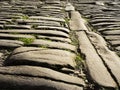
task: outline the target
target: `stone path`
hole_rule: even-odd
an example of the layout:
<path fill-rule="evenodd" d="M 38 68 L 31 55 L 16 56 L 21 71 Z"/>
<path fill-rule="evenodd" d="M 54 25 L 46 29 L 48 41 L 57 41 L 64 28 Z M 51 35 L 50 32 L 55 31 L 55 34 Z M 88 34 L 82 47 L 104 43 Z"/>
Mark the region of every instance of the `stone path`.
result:
<path fill-rule="evenodd" d="M 36 0 L 32 1 L 28 0 L 21 0 L 13 1 L 15 0 L 7 1 L 3 1 L 5 0 L 1 1 L 0 2 L 0 56 L 0 67 L 0 86 L 1 90 L 83 90 L 84 87 L 85 89 L 85 82 L 82 75 L 84 75 L 81 70 L 76 69 L 77 64 L 75 61 L 77 54 L 77 48 L 71 39 L 70 34 L 71 32 L 68 26 L 67 19 L 68 19 L 67 14 L 64 9 L 66 4 L 66 1 L 54 0 L 53 1 L 49 0 L 44 1 Z"/>
<path fill-rule="evenodd" d="M 71 4 L 64 0 L 11 0 L 1 0 L 0 3 L 0 86 L 1 90 L 119 90 L 120 86 L 120 59 L 118 55 L 120 50 L 119 31 L 119 2 L 115 2 L 108 0 L 103 1 L 85 0 L 71 0 Z"/>
<path fill-rule="evenodd" d="M 76 0 L 72 1 L 72 2 L 76 8 L 77 12 L 71 12 L 71 13 L 73 20 L 71 20 L 70 25 L 71 25 L 71 29 L 75 30 L 78 36 L 78 38 L 80 45 L 80 50 L 85 56 L 87 68 L 89 72 L 89 74 L 91 78 L 88 77 L 88 79 L 93 79 L 92 82 L 104 87 L 106 87 L 109 89 L 107 90 L 111 90 L 110 87 L 113 88 L 118 88 L 118 90 L 120 89 L 120 72 L 119 68 L 120 64 L 119 51 L 120 39 L 119 38 L 119 21 L 120 23 L 119 16 L 119 1 L 105 0 L 95 1 L 97 0 L 89 0 L 91 1 L 85 0 L 79 0 L 81 1 Z M 75 26 L 73 24 L 74 20 L 75 22 L 76 20 L 74 17 L 82 18 L 77 21 Z M 82 28 L 78 25 L 77 24 L 83 23 L 89 29 L 84 28 L 85 27 L 81 24 L 83 28 Z M 78 13 L 79 12 L 80 13 L 78 16 Z"/>

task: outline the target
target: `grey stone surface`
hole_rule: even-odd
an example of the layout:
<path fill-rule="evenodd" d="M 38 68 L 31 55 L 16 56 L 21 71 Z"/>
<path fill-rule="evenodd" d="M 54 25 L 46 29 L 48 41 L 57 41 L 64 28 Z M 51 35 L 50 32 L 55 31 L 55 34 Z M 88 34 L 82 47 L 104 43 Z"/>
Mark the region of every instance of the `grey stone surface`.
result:
<path fill-rule="evenodd" d="M 7 29 L 30 29 L 32 27 L 29 25 L 5 25 L 4 27 Z"/>
<path fill-rule="evenodd" d="M 59 26 L 60 27 L 61 26 L 60 22 L 53 21 L 41 20 L 27 20 L 21 19 L 17 19 L 16 22 L 20 24 L 34 25 L 39 26 L 37 25 L 46 26 L 44 25 L 53 26 Z"/>
<path fill-rule="evenodd" d="M 66 21 L 62 18 L 49 17 L 39 16 L 31 16 L 28 18 L 32 19 L 36 20 L 34 19 L 41 20 L 45 20 L 56 21 L 60 22 L 64 22 Z"/>
<path fill-rule="evenodd" d="M 29 66 L 11 66 L 7 67 L 0 67 L 0 73 L 3 74 L 9 74 L 16 75 L 27 76 L 36 77 L 48 79 L 46 78 L 51 79 L 54 81 L 58 80 L 57 81 L 59 82 L 72 83 L 70 84 L 84 86 L 84 81 L 80 78 L 72 76 L 62 73 L 55 71 L 51 69 L 41 67 Z M 33 72 L 30 72 L 31 71 Z"/>
<path fill-rule="evenodd" d="M 1 83 L 0 88 L 3 89 L 9 89 L 7 88 L 11 89 L 22 90 L 20 89 L 25 90 L 41 90 L 39 89 L 44 90 L 83 90 L 83 88 L 79 86 L 66 84 L 66 83 L 59 82 L 50 80 L 48 80 L 41 78 L 30 77 L 24 76 L 8 75 L 6 75 L 0 74 L 0 85 Z"/>
<path fill-rule="evenodd" d="M 89 33 L 89 34 L 91 38 L 90 38 L 92 42 L 92 45 L 93 43 L 96 49 L 97 49 L 98 53 L 102 58 L 109 69 L 110 71 L 111 69 L 111 72 L 114 76 L 119 84 L 120 86 L 120 76 L 119 78 L 120 74 L 119 71 L 120 73 L 120 68 L 119 70 L 120 66 L 120 59 L 116 54 L 115 52 L 110 51 L 107 47 L 107 45 L 104 40 L 101 36 L 95 33 Z M 119 40 L 118 42 L 120 43 Z"/>
<path fill-rule="evenodd" d="M 76 50 L 76 47 L 70 44 L 59 42 L 51 41 L 47 40 L 43 40 L 38 39 L 34 40 L 33 44 L 32 42 L 31 45 L 36 46 L 43 46 L 53 48 L 62 49 L 74 51 Z"/>
<path fill-rule="evenodd" d="M 46 52 L 45 54 L 45 50 L 43 53 L 39 51 L 31 51 L 33 50 L 29 51 L 23 52 L 15 54 L 14 53 L 13 51 L 12 55 L 5 61 L 6 65 L 33 65 L 37 66 L 35 65 L 49 67 L 58 66 L 63 67 L 74 68 L 75 66 L 75 60 L 74 62 L 75 56 L 73 57 L 74 56 L 70 57 L 72 56 L 64 56 L 61 54 L 60 55 L 58 54 L 59 55 L 52 54 L 49 52 L 50 53 Z M 62 57 L 60 56 L 62 55 Z"/>
<path fill-rule="evenodd" d="M 43 6 L 40 8 L 45 9 L 53 9 L 62 10 L 63 8 L 59 6 L 55 6 L 47 5 L 48 6 Z"/>
<path fill-rule="evenodd" d="M 119 41 L 120 39 L 120 35 L 107 35 L 109 36 L 104 36 L 105 38 L 106 39 L 110 41 L 114 40 Z"/>
<path fill-rule="evenodd" d="M 42 29 L 42 30 L 19 30 L 19 29 L 13 30 L 13 29 L 12 30 L 0 30 L 0 35 L 1 37 L 12 37 L 12 36 L 15 37 L 16 36 L 17 37 L 18 36 L 19 37 L 19 35 L 16 34 L 35 34 L 38 35 L 39 34 L 39 35 L 43 35 L 43 36 L 49 36 L 49 37 L 53 37 L 56 36 L 56 37 L 64 37 L 64 38 L 69 38 L 69 34 L 66 34 L 67 33 L 61 32 L 61 31 L 54 31 L 54 30 L 44 30 Z M 30 37 L 29 35 L 21 35 L 21 38 L 22 36 L 27 38 L 27 36 L 29 36 Z M 13 33 L 13 34 L 5 34 L 5 33 Z M 30 36 L 33 37 L 32 35 Z M 14 34 L 14 33 L 16 33 Z"/>
<path fill-rule="evenodd" d="M 40 29 L 51 30 L 56 30 L 68 33 L 70 32 L 70 30 L 66 28 L 62 27 L 49 26 L 40 26 L 36 27 L 36 29 Z"/>
<path fill-rule="evenodd" d="M 13 40 L 8 40 L 0 39 L 0 47 L 15 47 L 13 48 L 19 47 L 24 45 L 25 44 L 21 41 Z"/>
<path fill-rule="evenodd" d="M 3 25 L 0 25 L 0 29 L 3 29 Z"/>
<path fill-rule="evenodd" d="M 112 46 L 119 46 L 120 45 L 120 41 L 112 40 L 113 41 L 109 41 Z"/>
<path fill-rule="evenodd" d="M 29 51 L 33 52 L 37 52 L 39 54 L 49 54 L 63 57 L 69 57 L 74 58 L 77 56 L 73 53 L 65 50 L 53 49 L 44 48 L 36 47 L 20 47 L 16 49 L 12 52 L 13 55 L 21 53 L 29 52 Z"/>
<path fill-rule="evenodd" d="M 33 38 L 34 40 L 35 37 L 31 35 L 27 35 L 17 34 L 10 34 L 0 33 L 0 38 L 2 38 L 9 39 L 7 38 L 12 39 L 27 38 Z"/>
<path fill-rule="evenodd" d="M 114 48 L 117 50 L 120 51 L 120 46 L 118 46 Z"/>
<path fill-rule="evenodd" d="M 52 37 L 39 35 L 38 34 L 37 38 L 42 39 L 42 38 L 45 39 L 49 39 L 55 41 L 62 42 L 66 42 L 71 43 L 72 41 L 68 38 L 58 37 L 56 36 Z"/>
<path fill-rule="evenodd" d="M 120 30 L 112 30 L 108 31 L 104 31 L 103 34 L 108 35 L 120 35 Z"/>
<path fill-rule="evenodd" d="M 69 25 L 71 30 L 88 30 L 85 25 L 85 23 L 83 19 L 82 19 L 80 14 L 78 14 L 80 13 L 76 11 L 72 11 L 71 14 L 71 19 Z M 79 18 L 79 19 L 78 20 L 78 18 Z"/>
<path fill-rule="evenodd" d="M 49 0 L 46 0 L 45 3 L 48 4 L 60 4 L 60 0 L 51 0 L 53 1 Z"/>
<path fill-rule="evenodd" d="M 94 81 L 96 83 L 100 85 L 100 86 L 109 87 L 116 87 L 116 84 L 110 74 L 107 69 L 104 65 L 101 59 L 98 54 L 97 54 L 95 49 L 88 38 L 86 33 L 84 32 L 86 31 L 78 31 L 80 32 L 76 32 L 77 36 L 78 36 L 79 44 L 79 48 L 81 52 L 85 55 L 86 63 L 88 70 L 89 73 L 91 77 Z"/>

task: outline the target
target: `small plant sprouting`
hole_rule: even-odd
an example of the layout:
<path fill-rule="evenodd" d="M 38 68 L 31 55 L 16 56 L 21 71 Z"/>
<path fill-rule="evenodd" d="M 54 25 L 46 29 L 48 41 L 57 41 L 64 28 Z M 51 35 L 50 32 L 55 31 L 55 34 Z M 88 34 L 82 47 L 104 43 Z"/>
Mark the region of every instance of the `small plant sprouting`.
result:
<path fill-rule="evenodd" d="M 31 44 L 34 40 L 34 38 L 20 38 L 17 40 L 24 42 L 25 45 L 27 45 Z"/>
<path fill-rule="evenodd" d="M 78 69 L 82 68 L 83 62 L 83 60 L 81 56 L 79 55 L 77 55 L 75 60 L 77 64 L 76 67 Z"/>
<path fill-rule="evenodd" d="M 24 15 L 20 18 L 25 20 L 30 18 L 29 17 L 28 15 Z"/>
<path fill-rule="evenodd" d="M 69 23 L 70 19 L 68 18 L 64 18 L 64 19 L 67 25 Z"/>

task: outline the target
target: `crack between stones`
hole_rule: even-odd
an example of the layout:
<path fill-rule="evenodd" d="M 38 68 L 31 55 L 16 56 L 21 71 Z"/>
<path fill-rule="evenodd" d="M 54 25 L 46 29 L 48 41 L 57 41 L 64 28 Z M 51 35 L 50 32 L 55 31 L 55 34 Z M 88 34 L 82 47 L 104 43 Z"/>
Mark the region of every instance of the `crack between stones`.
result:
<path fill-rule="evenodd" d="M 41 78 L 53 81 L 58 82 L 64 83 L 68 84 L 75 85 L 82 87 L 84 87 L 84 85 L 80 84 L 76 84 L 74 83 L 61 80 L 59 80 L 47 77 L 43 76 L 33 76 L 25 74 L 14 74 L 2 73 L 0 71 L 0 74 L 7 75 L 22 76 L 27 77 L 28 77 Z M 43 72 L 42 71 L 42 73 L 43 73 Z"/>

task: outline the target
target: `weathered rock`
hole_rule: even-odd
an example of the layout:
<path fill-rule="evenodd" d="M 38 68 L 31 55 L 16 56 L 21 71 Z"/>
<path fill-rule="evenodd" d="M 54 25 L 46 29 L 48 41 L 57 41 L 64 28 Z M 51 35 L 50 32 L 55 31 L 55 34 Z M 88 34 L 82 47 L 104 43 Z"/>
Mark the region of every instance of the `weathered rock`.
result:
<path fill-rule="evenodd" d="M 30 29 L 32 27 L 29 25 L 5 25 L 4 27 L 7 29 Z"/>
<path fill-rule="evenodd" d="M 23 89 L 21 90 L 41 90 L 39 89 L 44 90 L 83 90 L 83 88 L 79 86 L 68 84 L 60 82 L 52 81 L 53 80 L 48 80 L 41 78 L 30 77 L 22 76 L 10 75 L 6 75 L 0 74 L 0 88 L 3 89 L 8 89 L 8 88 L 13 90 L 14 89 L 19 90 Z"/>
<path fill-rule="evenodd" d="M 101 56 L 104 61 L 106 65 L 114 76 L 119 84 L 120 86 L 120 76 L 119 78 L 120 74 L 119 71 L 120 73 L 120 68 L 119 70 L 120 66 L 120 59 L 114 52 L 110 51 L 107 47 L 107 45 L 102 37 L 95 33 L 89 33 L 89 34 L 91 38 L 90 38 L 92 42 L 97 50 L 99 55 Z M 120 45 L 120 42 L 119 43 Z"/>
<path fill-rule="evenodd" d="M 83 19 L 82 19 L 80 14 L 78 14 L 80 13 L 76 11 L 72 11 L 71 14 L 71 19 L 69 25 L 71 30 L 88 30 L 85 25 L 85 23 Z"/>
<path fill-rule="evenodd" d="M 63 8 L 58 6 L 54 6 L 49 5 L 45 6 L 42 6 L 41 9 L 57 9 L 62 10 Z"/>
<path fill-rule="evenodd" d="M 18 22 L 20 24 L 35 25 L 38 26 L 39 25 L 44 26 L 48 25 L 49 26 L 59 26 L 60 28 L 61 24 L 59 22 L 53 21 L 49 21 L 41 20 L 43 21 L 39 20 L 29 20 L 17 19 L 16 22 Z"/>
<path fill-rule="evenodd" d="M 47 78 L 52 80 L 55 81 L 68 83 L 76 85 L 84 86 L 84 81 L 80 78 L 72 76 L 62 73 L 56 71 L 46 68 L 31 66 L 10 66 L 8 67 L 0 67 L 0 73 L 2 74 L 6 74 L 10 75 L 8 74 L 16 75 L 25 76 L 36 77 L 43 78 L 47 79 Z"/>
<path fill-rule="evenodd" d="M 118 41 L 114 40 L 111 40 L 113 41 L 109 41 L 112 46 L 119 46 L 120 45 L 120 41 L 116 40 Z"/>
<path fill-rule="evenodd" d="M 65 50 L 53 49 L 44 48 L 36 47 L 20 47 L 16 49 L 12 52 L 12 56 L 13 55 L 21 53 L 30 52 L 30 51 L 37 52 L 39 54 L 49 54 L 63 57 L 68 57 L 75 58 L 75 54 L 71 52 Z"/>
<path fill-rule="evenodd" d="M 15 36 L 18 36 L 19 37 L 19 35 L 16 34 L 39 34 L 44 36 L 55 37 L 56 36 L 56 37 L 64 37 L 64 38 L 68 38 L 69 36 L 68 34 L 65 33 L 60 31 L 54 31 L 54 30 L 44 30 L 42 29 L 42 30 L 19 30 L 19 29 L 16 29 L 16 30 L 0 30 L 0 35 L 1 37 L 12 37 L 13 36 L 15 37 Z M 2 34 L 2 33 L 13 33 L 13 34 Z M 21 37 L 23 36 L 27 38 L 28 35 L 23 35 Z M 14 33 L 16 33 L 14 34 Z M 33 37 L 32 35 L 31 35 Z"/>
<path fill-rule="evenodd" d="M 51 41 L 47 40 L 43 40 L 38 39 L 34 40 L 33 44 L 32 42 L 31 45 L 36 46 L 41 46 L 53 48 L 63 49 L 68 50 L 75 51 L 76 49 L 76 47 L 70 44 L 59 42 Z"/>
<path fill-rule="evenodd" d="M 21 41 L 13 40 L 8 40 L 0 39 L 0 47 L 15 47 L 13 48 L 19 47 L 24 45 L 25 44 Z"/>
<path fill-rule="evenodd" d="M 0 29 L 3 29 L 3 25 L 0 25 Z"/>
<path fill-rule="evenodd" d="M 60 4 L 60 0 L 51 0 L 53 1 L 49 0 L 46 0 L 45 3 L 48 4 Z"/>
<path fill-rule="evenodd" d="M 0 33 L 0 38 L 9 39 L 7 38 L 12 39 L 27 38 L 33 38 L 34 40 L 35 37 L 31 35 L 27 35 L 17 34 L 6 34 Z"/>
<path fill-rule="evenodd" d="M 116 87 L 116 84 L 110 74 L 102 61 L 102 60 L 97 53 L 95 49 L 92 45 L 85 32 L 86 31 L 78 31 L 80 32 L 76 32 L 77 36 L 78 36 L 79 44 L 79 48 L 82 53 L 83 54 L 85 55 L 86 63 L 88 70 L 89 73 L 91 77 L 94 81 L 96 83 L 102 86 L 107 87 Z"/>
<path fill-rule="evenodd" d="M 70 32 L 70 30 L 66 28 L 61 27 L 49 26 L 40 26 L 36 27 L 36 29 L 40 29 L 49 30 L 56 30 L 68 33 Z"/>
<path fill-rule="evenodd" d="M 39 35 L 38 34 L 37 38 L 42 39 L 42 38 L 45 39 L 49 39 L 55 41 L 62 42 L 66 42 L 71 43 L 72 42 L 69 38 L 57 37 L 52 37 Z"/>
<path fill-rule="evenodd" d="M 108 31 L 104 31 L 103 34 L 108 35 L 120 35 L 120 30 L 112 30 Z"/>
<path fill-rule="evenodd" d="M 54 54 L 56 51 L 53 50 L 54 53 L 52 55 L 48 49 L 49 52 L 47 52 L 43 51 L 43 53 L 40 51 L 35 51 L 29 50 L 24 52 L 14 54 L 14 51 L 12 54 L 9 58 L 5 61 L 6 65 L 32 65 L 37 66 L 35 65 L 40 66 L 51 67 L 55 66 L 66 67 L 71 68 L 75 67 L 75 60 L 74 62 L 75 56 L 65 56 L 61 54 L 60 53 L 59 51 L 58 55 Z"/>
<path fill-rule="evenodd" d="M 109 36 L 104 36 L 105 38 L 106 39 L 110 41 L 114 40 L 115 42 L 115 40 L 118 41 L 120 40 L 120 36 L 118 35 L 107 35 Z"/>
<path fill-rule="evenodd" d="M 120 46 L 118 46 L 114 48 L 117 50 L 120 51 Z"/>
<path fill-rule="evenodd" d="M 31 16 L 28 18 L 32 19 L 36 20 L 34 19 L 41 20 L 47 20 L 51 21 L 64 22 L 65 24 L 65 20 L 61 18 L 48 17 L 38 16 Z"/>

